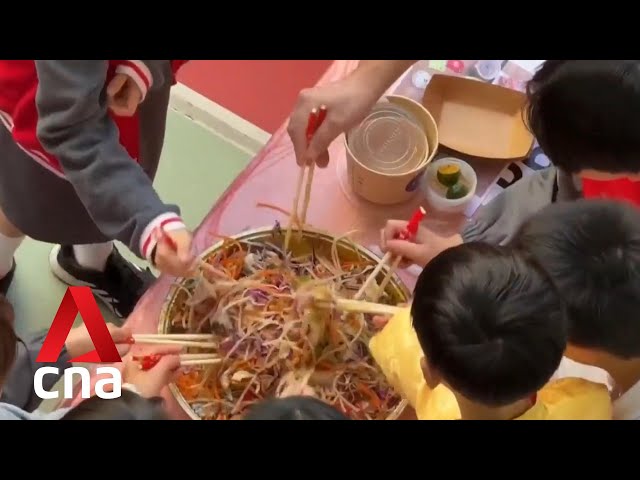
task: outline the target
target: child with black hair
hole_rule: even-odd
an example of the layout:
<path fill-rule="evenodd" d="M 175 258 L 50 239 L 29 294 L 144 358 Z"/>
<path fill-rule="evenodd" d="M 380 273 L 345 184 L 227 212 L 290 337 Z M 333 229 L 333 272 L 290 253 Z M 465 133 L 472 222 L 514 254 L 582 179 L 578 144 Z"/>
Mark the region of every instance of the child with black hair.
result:
<path fill-rule="evenodd" d="M 528 102 L 526 121 L 545 154 L 550 158 L 553 166 L 521 179 L 479 211 L 475 218 L 457 235 L 442 237 L 424 228 L 419 231 L 415 244 L 394 239 L 398 232 L 407 227 L 405 222 L 391 220 L 383 231 L 382 248 L 422 266 L 444 249 L 464 242 L 481 241 L 496 245 L 503 245 L 509 242 L 526 219 L 551 203 L 601 197 L 625 200 L 640 206 L 640 93 L 640 60 L 547 60 L 534 75 L 527 88 Z"/>
<path fill-rule="evenodd" d="M 632 206 L 610 201 L 581 201 L 555 205 L 545 209 L 525 223 L 514 241 L 514 246 L 531 255 L 546 271 L 564 298 L 569 322 L 567 356 L 580 363 L 601 368 L 610 374 L 621 397 L 614 401 L 613 412 L 616 419 L 640 419 L 640 295 L 640 213 Z"/>
<path fill-rule="evenodd" d="M 411 308 L 393 317 L 380 333 L 370 341 L 370 351 L 390 382 L 413 406 L 419 419 L 611 419 L 611 404 L 606 386 L 579 379 L 565 379 L 548 383 L 561 361 L 566 345 L 566 325 L 562 302 L 546 275 L 532 262 L 512 249 L 473 242 L 446 250 L 427 265 L 418 279 Z"/>
<path fill-rule="evenodd" d="M 350 420 L 344 414 L 326 403 L 312 396 L 306 396 L 298 395 L 284 398 L 273 398 L 257 404 L 253 406 L 245 416 L 243 420 Z"/>

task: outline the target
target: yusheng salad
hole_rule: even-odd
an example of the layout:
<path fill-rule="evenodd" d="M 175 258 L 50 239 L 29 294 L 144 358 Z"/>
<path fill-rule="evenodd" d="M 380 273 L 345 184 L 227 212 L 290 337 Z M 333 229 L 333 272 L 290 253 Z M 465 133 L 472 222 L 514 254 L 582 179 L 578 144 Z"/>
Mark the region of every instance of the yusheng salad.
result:
<path fill-rule="evenodd" d="M 391 388 L 369 354 L 367 345 L 376 329 L 370 315 L 338 312 L 333 309 L 315 307 L 315 302 L 300 301 L 312 292 L 314 299 L 323 294 L 327 300 L 337 297 L 352 298 L 375 265 L 360 255 L 355 261 L 341 260 L 335 239 L 329 255 L 320 255 L 314 247 L 309 255 L 295 257 L 269 242 L 259 243 L 227 239 L 221 249 L 202 264 L 199 276 L 181 285 L 181 299 L 171 321 L 173 333 L 212 333 L 218 345 L 217 353 L 223 361 L 216 365 L 196 368 L 186 372 L 176 382 L 179 389 L 197 415 L 204 419 L 238 419 L 255 402 L 284 393 L 288 389 L 302 382 L 320 398 L 355 419 L 386 419 L 402 400 Z M 388 295 L 383 294 L 379 302 L 395 303 Z"/>

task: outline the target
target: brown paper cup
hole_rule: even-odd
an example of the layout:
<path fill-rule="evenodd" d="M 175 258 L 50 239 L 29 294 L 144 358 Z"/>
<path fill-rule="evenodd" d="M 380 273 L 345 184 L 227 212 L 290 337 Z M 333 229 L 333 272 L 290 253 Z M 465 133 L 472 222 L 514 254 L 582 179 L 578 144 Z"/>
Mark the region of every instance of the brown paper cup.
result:
<path fill-rule="evenodd" d="M 356 158 L 354 151 L 350 145 L 350 133 L 345 138 L 347 161 L 347 173 L 351 187 L 356 194 L 373 203 L 384 205 L 390 205 L 405 202 L 413 198 L 419 190 L 420 181 L 428 164 L 435 156 L 439 143 L 437 126 L 431 114 L 420 104 L 406 97 L 389 95 L 378 106 L 385 104 L 396 110 L 400 110 L 409 114 L 415 122 L 414 126 L 423 137 L 422 141 L 426 140 L 426 145 L 419 158 L 412 158 L 409 168 L 403 171 L 401 166 L 395 172 L 393 168 L 382 168 L 374 162 Z M 372 142 L 384 143 L 387 139 L 377 139 L 373 138 Z"/>

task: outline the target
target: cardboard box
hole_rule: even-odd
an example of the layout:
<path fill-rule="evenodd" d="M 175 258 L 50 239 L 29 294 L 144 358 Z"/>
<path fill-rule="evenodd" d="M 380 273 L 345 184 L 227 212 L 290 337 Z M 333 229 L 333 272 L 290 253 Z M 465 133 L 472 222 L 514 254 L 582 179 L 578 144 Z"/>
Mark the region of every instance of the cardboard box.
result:
<path fill-rule="evenodd" d="M 422 158 L 416 162 L 416 167 L 409 170 L 396 173 L 375 170 L 366 165 L 367 162 L 356 158 L 350 147 L 349 134 L 345 135 L 345 143 L 347 159 L 347 172 L 350 185 L 356 194 L 373 203 L 384 205 L 388 205 L 400 203 L 407 201 L 414 197 L 419 190 L 420 182 L 428 164 L 434 157 L 438 148 L 438 130 L 434 118 L 423 106 L 411 99 L 404 97 L 389 95 L 382 100 L 400 108 L 411 115 L 417 122 L 418 126 L 426 138 L 426 149 Z M 385 138 L 377 139 L 384 142 Z"/>
<path fill-rule="evenodd" d="M 524 110 L 526 103 L 526 94 L 517 91 L 472 79 L 445 75 L 434 75 L 425 91 L 422 103 L 434 118 L 438 128 L 440 145 L 464 154 L 484 158 L 509 161 L 526 157 L 533 145 L 533 136 L 528 130 L 524 122 Z"/>

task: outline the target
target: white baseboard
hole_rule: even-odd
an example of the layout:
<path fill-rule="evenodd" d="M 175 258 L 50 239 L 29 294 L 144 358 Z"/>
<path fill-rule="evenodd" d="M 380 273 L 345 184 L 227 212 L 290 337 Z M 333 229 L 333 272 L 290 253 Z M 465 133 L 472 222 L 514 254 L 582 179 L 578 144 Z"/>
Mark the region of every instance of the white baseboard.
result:
<path fill-rule="evenodd" d="M 171 90 L 170 108 L 188 117 L 209 129 L 223 138 L 249 154 L 254 155 L 267 143 L 271 135 L 253 124 L 181 83 L 177 83 Z"/>

